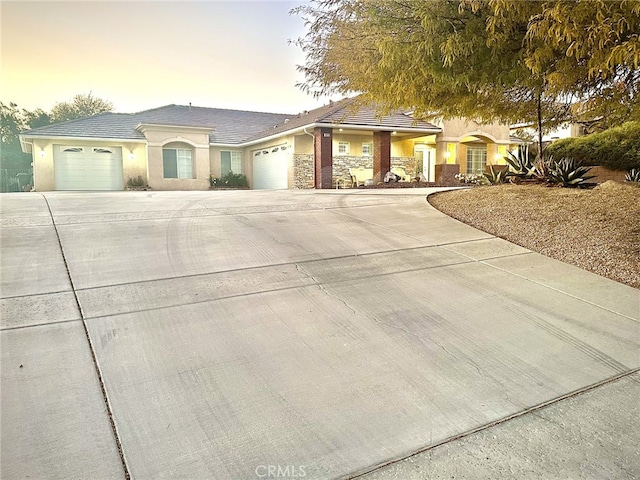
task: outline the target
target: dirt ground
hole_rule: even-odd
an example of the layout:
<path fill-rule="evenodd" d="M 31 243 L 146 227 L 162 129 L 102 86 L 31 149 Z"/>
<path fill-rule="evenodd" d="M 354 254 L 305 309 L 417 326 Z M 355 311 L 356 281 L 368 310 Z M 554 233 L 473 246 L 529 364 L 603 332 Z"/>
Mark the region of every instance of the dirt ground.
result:
<path fill-rule="evenodd" d="M 538 185 L 516 185 L 510 184 L 478 187 L 439 193 L 429 197 L 429 202 L 437 209 L 461 221 L 484 231 L 545 255 L 582 268 L 611 279 L 640 289 L 640 184 L 634 183 L 608 181 L 592 189 L 571 189 Z"/>

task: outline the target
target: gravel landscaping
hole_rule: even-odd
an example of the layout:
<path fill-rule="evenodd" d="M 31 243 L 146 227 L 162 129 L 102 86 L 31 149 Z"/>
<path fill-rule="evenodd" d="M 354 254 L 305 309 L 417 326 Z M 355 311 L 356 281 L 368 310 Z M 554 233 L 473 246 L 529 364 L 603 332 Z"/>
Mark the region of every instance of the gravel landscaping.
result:
<path fill-rule="evenodd" d="M 627 183 L 608 181 L 592 189 L 570 189 L 537 185 L 519 185 L 507 184 L 495 186 L 486 186 L 438 193 L 429 197 L 429 202 L 437 209 L 465 223 L 534 251 L 593 272 L 597 274 L 640 289 L 640 185 L 636 183 Z"/>

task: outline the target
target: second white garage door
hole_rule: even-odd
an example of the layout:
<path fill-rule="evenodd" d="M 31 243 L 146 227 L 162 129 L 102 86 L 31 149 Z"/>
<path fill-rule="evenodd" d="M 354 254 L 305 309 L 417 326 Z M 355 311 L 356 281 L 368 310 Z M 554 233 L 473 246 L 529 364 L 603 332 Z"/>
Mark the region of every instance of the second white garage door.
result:
<path fill-rule="evenodd" d="M 287 148 L 284 144 L 259 150 L 253 152 L 253 189 L 288 189 L 288 161 Z"/>
<path fill-rule="evenodd" d="M 56 145 L 54 149 L 54 162 L 55 184 L 56 190 L 123 190 L 123 173 L 121 147 L 68 146 Z"/>

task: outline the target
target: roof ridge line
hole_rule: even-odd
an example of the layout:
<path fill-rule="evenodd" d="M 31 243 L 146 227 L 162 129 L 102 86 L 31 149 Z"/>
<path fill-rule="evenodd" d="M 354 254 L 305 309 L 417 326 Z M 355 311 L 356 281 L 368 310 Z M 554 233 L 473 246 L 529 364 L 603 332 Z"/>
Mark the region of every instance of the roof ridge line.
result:
<path fill-rule="evenodd" d="M 143 114 L 173 107 L 187 108 L 192 109 L 206 110 L 213 111 L 211 110 L 219 111 L 236 112 L 249 113 L 269 115 L 290 116 L 296 115 L 292 113 L 267 112 L 265 111 L 247 110 L 228 108 L 212 107 L 192 105 L 171 104 L 166 105 L 146 110 L 139 111 L 134 113 L 134 115 Z"/>

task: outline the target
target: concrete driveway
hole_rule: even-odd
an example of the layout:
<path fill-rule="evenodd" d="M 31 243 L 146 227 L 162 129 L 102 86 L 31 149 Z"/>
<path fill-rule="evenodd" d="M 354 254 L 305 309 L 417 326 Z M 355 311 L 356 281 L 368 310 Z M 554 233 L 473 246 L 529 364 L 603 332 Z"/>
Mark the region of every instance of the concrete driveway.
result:
<path fill-rule="evenodd" d="M 266 478 L 555 478 L 640 478 L 637 398 L 640 393 L 640 291 L 547 258 L 454 221 L 428 206 L 425 190 L 339 191 L 148 192 L 12 194 L 2 195 L 1 441 L 1 478 L 257 479 Z"/>

